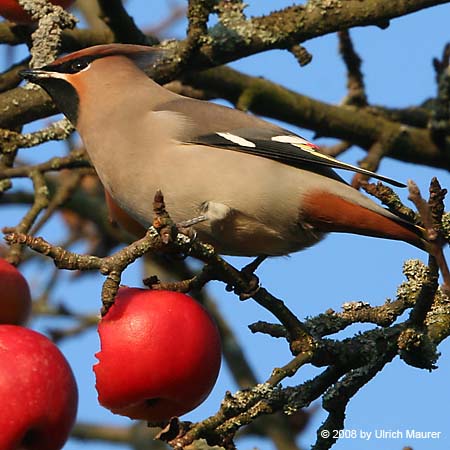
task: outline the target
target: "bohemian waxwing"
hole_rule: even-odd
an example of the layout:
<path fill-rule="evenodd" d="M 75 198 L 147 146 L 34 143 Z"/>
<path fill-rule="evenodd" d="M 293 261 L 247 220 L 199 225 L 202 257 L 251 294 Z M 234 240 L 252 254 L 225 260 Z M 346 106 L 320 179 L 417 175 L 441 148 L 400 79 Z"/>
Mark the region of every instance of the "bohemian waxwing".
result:
<path fill-rule="evenodd" d="M 44 88 L 58 107 L 76 127 L 105 189 L 119 207 L 145 227 L 152 223 L 152 200 L 157 189 L 162 189 L 168 211 L 176 223 L 199 217 L 205 217 L 195 227 L 200 239 L 211 244 L 221 253 L 230 255 L 261 256 L 285 255 L 315 244 L 328 232 L 346 232 L 405 241 L 417 247 L 431 251 L 421 228 L 400 218 L 381 207 L 342 180 L 332 169 L 344 169 L 372 176 L 398 186 L 403 185 L 375 173 L 341 162 L 320 153 L 315 145 L 289 131 L 238 110 L 181 96 L 169 91 L 148 78 L 142 67 L 157 63 L 162 53 L 161 49 L 132 45 L 113 44 L 92 47 L 67 55 L 40 69 L 22 71 L 22 76 Z"/>

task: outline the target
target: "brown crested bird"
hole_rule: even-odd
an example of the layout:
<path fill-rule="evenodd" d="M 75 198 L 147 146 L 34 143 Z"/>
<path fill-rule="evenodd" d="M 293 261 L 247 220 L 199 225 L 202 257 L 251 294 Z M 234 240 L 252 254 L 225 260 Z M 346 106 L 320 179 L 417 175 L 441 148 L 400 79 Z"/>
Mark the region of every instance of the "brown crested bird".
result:
<path fill-rule="evenodd" d="M 124 212 L 145 228 L 152 223 L 151 199 L 158 189 L 162 190 L 168 211 L 177 223 L 196 218 L 196 230 L 200 239 L 211 244 L 222 254 L 264 257 L 289 254 L 317 243 L 329 232 L 345 232 L 404 241 L 429 252 L 433 251 L 425 236 L 422 228 L 401 218 L 378 205 L 341 179 L 333 169 L 344 169 L 368 175 L 398 186 L 402 184 L 377 174 L 342 162 L 322 154 L 315 145 L 285 129 L 240 111 L 208 102 L 184 97 L 169 91 L 149 78 L 142 68 L 157 63 L 163 52 L 159 48 L 119 44 L 93 46 L 62 57 L 43 68 L 22 71 L 22 76 L 46 89 L 58 107 L 76 127 L 107 193 Z"/>

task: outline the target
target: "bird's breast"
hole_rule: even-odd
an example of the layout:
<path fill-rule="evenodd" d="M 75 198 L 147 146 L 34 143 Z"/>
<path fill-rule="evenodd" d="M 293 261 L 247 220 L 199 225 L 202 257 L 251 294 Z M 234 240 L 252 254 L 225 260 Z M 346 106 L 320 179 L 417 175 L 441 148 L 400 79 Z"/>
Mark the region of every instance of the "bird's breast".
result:
<path fill-rule="evenodd" d="M 231 208 L 226 205 L 219 205 L 211 201 L 208 205 L 203 205 L 202 215 L 205 215 L 208 219 L 194 226 L 200 239 L 214 246 L 219 253 L 237 256 L 282 256 L 300 250 L 313 244 L 322 238 L 324 234 L 316 233 L 310 226 L 303 230 L 295 224 L 287 230 L 282 226 L 277 226 L 257 219 L 244 212 Z"/>

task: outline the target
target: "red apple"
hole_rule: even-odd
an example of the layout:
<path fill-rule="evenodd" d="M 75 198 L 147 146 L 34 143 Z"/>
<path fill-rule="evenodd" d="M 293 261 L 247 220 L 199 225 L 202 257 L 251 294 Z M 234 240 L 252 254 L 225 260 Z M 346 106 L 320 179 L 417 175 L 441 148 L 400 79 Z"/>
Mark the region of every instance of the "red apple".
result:
<path fill-rule="evenodd" d="M 0 450 L 58 450 L 62 448 L 67 439 L 75 420 L 78 396 L 76 383 L 70 367 L 59 349 L 46 337 L 32 330 L 14 325 L 0 325 L 0 396 L 2 403 L 0 410 Z"/>
<path fill-rule="evenodd" d="M 6 324 L 23 325 L 28 319 L 31 312 L 31 297 L 29 287 L 27 282 L 18 269 L 0 257 L 0 285 L 1 289 L 0 302 L 0 324 Z"/>
<path fill-rule="evenodd" d="M 219 371 L 221 358 L 221 349 L 220 338 L 217 328 L 209 315 L 201 305 L 189 296 L 174 292 L 121 287 L 118 293 L 114 304 L 100 322 L 98 328 L 101 344 L 101 351 L 96 354 L 99 361 L 94 367 L 99 403 L 114 413 L 124 415 L 134 419 L 142 419 L 153 422 L 159 422 L 184 414 L 199 405 L 206 398 L 213 387 Z"/>
<path fill-rule="evenodd" d="M 20 5 L 17 0 L 0 0 L 0 15 L 9 20 L 18 23 L 32 23 L 33 21 L 30 16 Z M 55 5 L 61 6 L 64 8 L 68 8 L 75 0 L 50 0 L 51 3 Z"/>

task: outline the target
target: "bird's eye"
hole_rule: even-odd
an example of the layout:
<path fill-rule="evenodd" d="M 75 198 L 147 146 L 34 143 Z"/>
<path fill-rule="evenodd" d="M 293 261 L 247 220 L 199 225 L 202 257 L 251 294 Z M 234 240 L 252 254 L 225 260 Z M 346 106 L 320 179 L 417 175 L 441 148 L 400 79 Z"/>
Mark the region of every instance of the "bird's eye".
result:
<path fill-rule="evenodd" d="M 75 73 L 79 72 L 89 66 L 89 61 L 85 61 L 81 60 L 79 61 L 74 61 L 70 66 L 70 71 L 71 73 Z"/>

